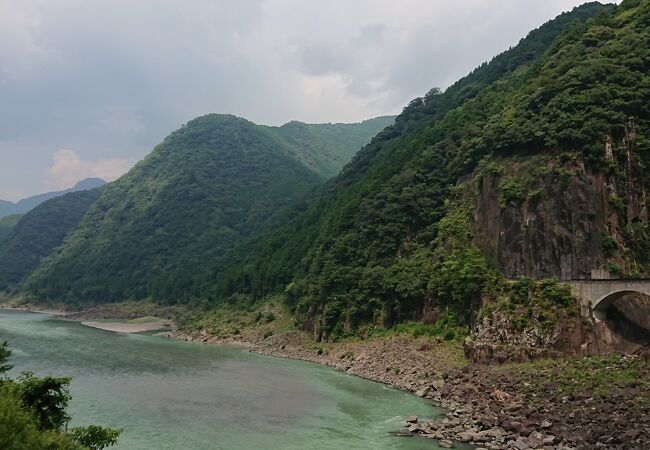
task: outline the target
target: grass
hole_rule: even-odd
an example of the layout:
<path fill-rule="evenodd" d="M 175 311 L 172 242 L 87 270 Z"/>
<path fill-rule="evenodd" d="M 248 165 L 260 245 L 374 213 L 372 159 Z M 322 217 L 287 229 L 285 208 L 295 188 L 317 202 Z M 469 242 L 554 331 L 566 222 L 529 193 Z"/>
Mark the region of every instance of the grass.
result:
<path fill-rule="evenodd" d="M 646 358 L 627 355 L 611 354 L 597 356 L 575 357 L 557 360 L 544 359 L 522 364 L 511 364 L 498 368 L 506 373 L 511 372 L 520 377 L 529 379 L 522 389 L 526 394 L 533 394 L 552 389 L 559 397 L 570 396 L 581 396 L 585 395 L 595 398 L 600 397 L 604 398 L 611 397 L 615 389 L 638 389 L 638 401 L 646 405 L 650 403 L 650 364 Z"/>
<path fill-rule="evenodd" d="M 266 337 L 278 333 L 295 330 L 295 323 L 289 311 L 280 299 L 276 298 L 244 308 L 239 305 L 222 305 L 188 322 L 183 328 L 197 332 L 205 331 L 212 335 L 222 339 L 229 338 L 235 338 L 244 340 L 255 335 L 262 335 Z"/>

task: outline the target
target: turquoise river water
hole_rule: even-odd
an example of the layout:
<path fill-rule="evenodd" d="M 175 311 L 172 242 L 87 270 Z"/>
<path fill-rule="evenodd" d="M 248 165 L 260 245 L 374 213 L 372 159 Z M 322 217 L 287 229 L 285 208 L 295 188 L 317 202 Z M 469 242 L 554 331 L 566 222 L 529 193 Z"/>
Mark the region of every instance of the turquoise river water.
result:
<path fill-rule="evenodd" d="M 13 376 L 26 369 L 39 375 L 72 376 L 71 426 L 95 424 L 120 428 L 124 430 L 116 449 L 142 450 L 189 449 L 380 449 L 429 450 L 439 448 L 434 440 L 391 436 L 390 431 L 404 431 L 405 417 L 412 414 L 431 419 L 441 413 L 426 401 L 406 393 L 313 364 L 256 355 L 239 348 L 182 342 L 141 334 L 120 334 L 86 327 L 76 322 L 59 320 L 43 314 L 0 310 L 0 340 L 8 341 L 12 352 Z"/>

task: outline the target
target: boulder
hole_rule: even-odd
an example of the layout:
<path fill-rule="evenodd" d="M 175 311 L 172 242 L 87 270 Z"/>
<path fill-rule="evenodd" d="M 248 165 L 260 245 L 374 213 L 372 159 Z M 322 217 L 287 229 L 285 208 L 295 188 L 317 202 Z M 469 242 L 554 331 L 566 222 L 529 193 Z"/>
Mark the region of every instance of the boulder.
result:
<path fill-rule="evenodd" d="M 421 397 L 425 397 L 431 392 L 431 388 L 429 387 L 423 387 L 425 388 L 418 389 L 415 393 L 416 396 Z"/>
<path fill-rule="evenodd" d="M 407 423 L 417 423 L 418 421 L 418 417 L 416 416 L 408 416 L 406 420 Z"/>

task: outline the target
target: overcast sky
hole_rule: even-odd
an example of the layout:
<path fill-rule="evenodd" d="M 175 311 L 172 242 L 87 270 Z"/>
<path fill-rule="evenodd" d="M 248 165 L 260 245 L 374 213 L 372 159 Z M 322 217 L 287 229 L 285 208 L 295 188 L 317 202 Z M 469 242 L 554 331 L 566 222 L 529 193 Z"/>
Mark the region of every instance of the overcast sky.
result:
<path fill-rule="evenodd" d="M 258 123 L 277 125 L 294 119 L 306 122 L 350 122 L 385 114 L 395 114 L 414 97 L 421 96 L 433 86 L 444 88 L 479 64 L 518 42 L 529 30 L 583 2 L 576 0 L 228 0 L 0 0 L 0 199 L 14 200 L 40 192 L 67 188 L 83 177 L 96 176 L 111 180 L 121 175 L 172 131 L 195 116 L 213 112 L 237 114 Z"/>

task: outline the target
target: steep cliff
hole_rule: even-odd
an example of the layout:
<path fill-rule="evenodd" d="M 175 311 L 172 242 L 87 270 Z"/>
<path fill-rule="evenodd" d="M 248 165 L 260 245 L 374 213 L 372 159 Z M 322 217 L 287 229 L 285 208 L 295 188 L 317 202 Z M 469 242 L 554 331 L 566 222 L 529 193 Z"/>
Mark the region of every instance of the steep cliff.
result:
<path fill-rule="evenodd" d="M 580 155 L 575 153 L 564 153 L 553 156 L 531 156 L 490 162 L 479 169 L 476 178 L 477 188 L 472 228 L 475 244 L 483 250 L 490 265 L 509 278 L 525 276 L 536 278 L 580 279 L 647 276 L 649 268 L 647 198 L 645 187 L 647 177 L 638 161 L 633 132 L 626 132 L 626 138 L 615 146 L 609 137 L 602 141 L 602 156 L 607 165 L 607 171 L 591 168 Z"/>

